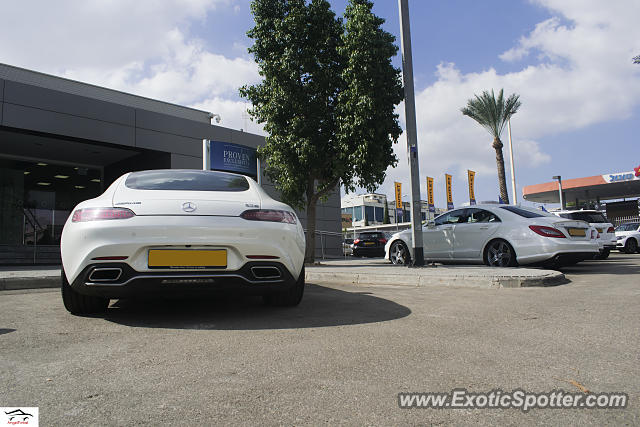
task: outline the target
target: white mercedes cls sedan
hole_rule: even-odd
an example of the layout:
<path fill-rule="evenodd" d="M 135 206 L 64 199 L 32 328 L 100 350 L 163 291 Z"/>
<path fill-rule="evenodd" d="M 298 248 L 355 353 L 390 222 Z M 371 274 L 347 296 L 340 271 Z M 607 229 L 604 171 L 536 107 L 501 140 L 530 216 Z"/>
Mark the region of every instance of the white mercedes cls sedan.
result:
<path fill-rule="evenodd" d="M 449 263 L 485 263 L 486 265 L 503 267 L 530 264 L 556 266 L 573 264 L 582 260 L 591 258 L 600 251 L 594 237 L 595 231 L 585 221 L 565 220 L 538 210 L 508 205 L 476 205 L 476 206 L 452 210 L 435 218 L 423 230 L 423 244 L 425 260 Z M 411 230 L 406 230 L 393 235 L 385 247 L 386 258 L 395 264 L 408 264 L 413 256 Z"/>
<path fill-rule="evenodd" d="M 299 303 L 303 295 L 305 274 L 304 269 L 305 236 L 300 222 L 292 208 L 269 197 L 255 181 L 242 175 L 213 171 L 191 170 L 150 170 L 125 174 L 116 180 L 102 195 L 79 204 L 67 220 L 61 237 L 62 273 L 62 299 L 67 310 L 75 314 L 95 313 L 106 310 L 110 299 L 139 295 L 188 294 L 221 290 L 241 289 L 263 295 L 266 303 L 281 306 L 293 306 Z"/>

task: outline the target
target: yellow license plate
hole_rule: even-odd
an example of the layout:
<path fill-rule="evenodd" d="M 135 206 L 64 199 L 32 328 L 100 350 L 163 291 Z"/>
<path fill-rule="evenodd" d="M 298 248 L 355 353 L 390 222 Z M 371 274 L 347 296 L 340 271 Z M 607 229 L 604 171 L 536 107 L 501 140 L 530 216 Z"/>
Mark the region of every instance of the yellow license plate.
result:
<path fill-rule="evenodd" d="M 586 236 L 586 231 L 585 229 L 577 228 L 569 228 L 568 231 L 570 236 L 578 237 L 582 237 Z"/>
<path fill-rule="evenodd" d="M 598 233 L 602 233 L 604 229 L 600 228 L 597 228 Z"/>
<path fill-rule="evenodd" d="M 148 264 L 149 268 L 201 268 L 214 267 L 218 268 L 227 266 L 227 250 L 200 250 L 180 249 L 176 250 L 170 249 L 149 249 Z"/>
<path fill-rule="evenodd" d="M 365 244 L 364 242 L 365 246 L 370 246 L 374 245 L 374 242 L 365 242 Z"/>

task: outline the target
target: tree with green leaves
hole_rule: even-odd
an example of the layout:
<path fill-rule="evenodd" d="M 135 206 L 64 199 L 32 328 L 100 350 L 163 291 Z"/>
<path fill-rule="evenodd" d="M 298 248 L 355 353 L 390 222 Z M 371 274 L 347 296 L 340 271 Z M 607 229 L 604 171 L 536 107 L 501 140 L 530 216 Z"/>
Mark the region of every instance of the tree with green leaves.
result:
<path fill-rule="evenodd" d="M 636 64 L 640 64 L 640 55 L 639 55 L 637 57 L 636 55 L 633 59 L 633 62 Z"/>
<path fill-rule="evenodd" d="M 501 141 L 500 136 L 511 116 L 516 113 L 521 104 L 519 100 L 519 95 L 512 94 L 505 100 L 503 96 L 503 90 L 501 88 L 497 100 L 492 89 L 491 93 L 485 91 L 479 96 L 475 94 L 475 98 L 468 100 L 466 107 L 461 109 L 463 114 L 472 118 L 489 132 L 493 138 L 492 146 L 496 153 L 496 158 L 500 195 L 501 199 L 508 204 L 509 200 L 506 182 L 504 160 L 502 149 L 504 144 Z"/>
<path fill-rule="evenodd" d="M 386 224 L 390 224 L 390 220 L 389 216 L 388 205 L 385 200 L 384 211 L 384 216 L 383 223 Z"/>
<path fill-rule="evenodd" d="M 397 163 L 392 147 L 401 133 L 395 107 L 403 98 L 400 71 L 390 63 L 397 51 L 394 37 L 380 28 L 385 21 L 372 13 L 372 2 L 368 0 L 350 0 L 343 19 L 336 17 L 327 0 L 254 0 L 251 5 L 255 25 L 247 34 L 255 41 L 248 51 L 254 55 L 263 79 L 259 84 L 241 87 L 240 94 L 252 102 L 250 114 L 255 121 L 262 123 L 268 135 L 257 153 L 265 163 L 265 172 L 280 192 L 284 201 L 295 207 L 305 209 L 307 217 L 307 241 L 305 262 L 313 262 L 315 257 L 316 208 L 318 201 L 323 199 L 341 183 L 347 192 L 355 191 L 356 186 L 372 192 L 384 181 L 386 168 Z"/>

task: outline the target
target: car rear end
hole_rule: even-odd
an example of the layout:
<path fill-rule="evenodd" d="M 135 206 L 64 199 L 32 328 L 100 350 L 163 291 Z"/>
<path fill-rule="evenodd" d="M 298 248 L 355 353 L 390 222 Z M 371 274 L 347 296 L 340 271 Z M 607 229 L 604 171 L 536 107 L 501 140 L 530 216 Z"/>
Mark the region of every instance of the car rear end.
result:
<path fill-rule="evenodd" d="M 376 257 L 385 255 L 385 246 L 387 242 L 387 239 L 383 232 L 366 232 L 364 233 L 360 233 L 353 243 L 353 247 L 352 251 L 354 256 Z"/>
<path fill-rule="evenodd" d="M 602 212 L 595 210 L 581 210 L 577 211 L 558 212 L 558 216 L 569 219 L 585 221 L 597 231 L 596 239 L 599 249 L 599 258 L 606 258 L 609 254 L 611 250 L 616 248 L 617 241 L 613 224 L 606 218 Z"/>
<path fill-rule="evenodd" d="M 518 264 L 535 264 L 553 266 L 557 266 L 574 264 L 580 261 L 591 258 L 598 253 L 598 246 L 595 240 L 595 232 L 589 224 L 583 221 L 565 220 L 556 216 L 519 207 L 506 206 L 501 208 L 527 219 L 518 227 L 512 227 L 512 233 L 509 237 L 513 240 L 516 248 Z"/>
<path fill-rule="evenodd" d="M 61 247 L 63 265 L 68 281 L 77 292 L 113 298 L 139 294 L 201 291 L 246 288 L 261 292 L 293 285 L 301 272 L 304 254 L 304 233 L 296 215 L 285 205 L 272 200 L 253 181 L 239 175 L 216 173 L 223 180 L 211 188 L 207 182 L 179 189 L 170 177 L 181 171 L 147 171 L 129 174 L 118 180 L 111 191 L 100 197 L 80 204 L 64 226 Z"/>

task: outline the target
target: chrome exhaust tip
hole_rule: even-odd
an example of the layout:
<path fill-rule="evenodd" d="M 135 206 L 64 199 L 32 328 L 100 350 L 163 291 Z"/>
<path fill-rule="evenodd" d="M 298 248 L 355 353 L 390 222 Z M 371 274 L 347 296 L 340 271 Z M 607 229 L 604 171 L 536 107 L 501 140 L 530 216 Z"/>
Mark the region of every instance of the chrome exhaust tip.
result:
<path fill-rule="evenodd" d="M 255 266 L 251 268 L 252 273 L 256 279 L 278 279 L 282 277 L 282 273 L 277 267 L 269 266 Z"/>
<path fill-rule="evenodd" d="M 104 268 L 98 268 L 93 269 L 89 275 L 88 280 L 91 282 L 112 282 L 118 280 L 122 274 L 122 269 L 114 267 Z"/>

